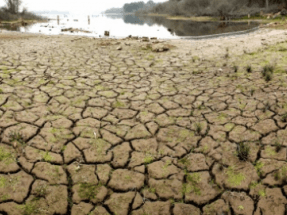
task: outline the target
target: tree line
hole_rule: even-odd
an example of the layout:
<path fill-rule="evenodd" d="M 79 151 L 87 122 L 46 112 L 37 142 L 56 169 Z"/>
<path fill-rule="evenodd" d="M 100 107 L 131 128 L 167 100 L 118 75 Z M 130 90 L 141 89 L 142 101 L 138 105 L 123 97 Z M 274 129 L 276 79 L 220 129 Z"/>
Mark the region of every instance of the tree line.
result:
<path fill-rule="evenodd" d="M 5 0 L 5 6 L 1 8 L 0 9 L 0 21 L 3 20 L 7 21 L 16 20 L 20 18 L 22 18 L 28 20 L 38 20 L 43 18 L 30 12 L 28 12 L 27 8 L 24 7 L 20 13 L 20 8 L 23 2 L 21 1 L 23 0 Z"/>
<path fill-rule="evenodd" d="M 208 16 L 240 16 L 249 14 L 253 15 L 257 14 L 261 11 L 268 12 L 275 12 L 281 9 L 286 8 L 287 4 L 287 0 L 169 0 L 169 1 L 157 4 L 153 7 L 148 10 L 142 10 L 138 12 L 145 13 L 152 13 L 167 14 L 177 16 L 195 16 L 199 15 Z"/>

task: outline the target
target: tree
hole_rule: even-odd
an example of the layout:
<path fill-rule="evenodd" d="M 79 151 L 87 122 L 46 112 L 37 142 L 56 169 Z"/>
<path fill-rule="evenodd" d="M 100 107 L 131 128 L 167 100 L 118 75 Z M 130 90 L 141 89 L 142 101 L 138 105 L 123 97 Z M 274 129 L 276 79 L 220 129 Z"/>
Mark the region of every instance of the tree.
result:
<path fill-rule="evenodd" d="M 10 13 L 14 14 L 18 14 L 21 4 L 22 4 L 22 0 L 5 0 L 6 4 L 6 10 Z"/>

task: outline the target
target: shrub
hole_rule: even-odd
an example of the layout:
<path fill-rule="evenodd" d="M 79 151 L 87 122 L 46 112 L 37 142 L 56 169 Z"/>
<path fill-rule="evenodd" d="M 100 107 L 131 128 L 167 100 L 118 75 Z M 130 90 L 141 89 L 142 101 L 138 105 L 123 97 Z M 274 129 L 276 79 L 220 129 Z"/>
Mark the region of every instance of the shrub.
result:
<path fill-rule="evenodd" d="M 245 143 L 241 142 L 241 144 L 240 142 L 237 148 L 237 155 L 240 160 L 246 161 L 248 158 L 250 151 L 250 147 Z"/>

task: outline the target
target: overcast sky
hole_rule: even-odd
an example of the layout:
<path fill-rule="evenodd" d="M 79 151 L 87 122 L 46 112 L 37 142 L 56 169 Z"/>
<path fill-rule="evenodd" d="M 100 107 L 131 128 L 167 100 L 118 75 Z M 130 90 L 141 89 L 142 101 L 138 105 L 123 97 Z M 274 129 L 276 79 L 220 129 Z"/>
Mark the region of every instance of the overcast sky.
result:
<path fill-rule="evenodd" d="M 69 11 L 75 13 L 79 12 L 80 13 L 84 13 L 82 12 L 88 13 L 101 12 L 107 9 L 114 7 L 122 7 L 125 3 L 136 2 L 141 0 L 45 0 L 23 0 L 23 6 L 27 7 L 29 11 L 37 11 L 50 10 L 65 11 Z M 0 7 L 5 5 L 5 0 L 0 0 Z M 163 2 L 168 0 L 152 0 L 155 2 Z M 143 0 L 142 1 L 146 2 L 149 0 Z"/>

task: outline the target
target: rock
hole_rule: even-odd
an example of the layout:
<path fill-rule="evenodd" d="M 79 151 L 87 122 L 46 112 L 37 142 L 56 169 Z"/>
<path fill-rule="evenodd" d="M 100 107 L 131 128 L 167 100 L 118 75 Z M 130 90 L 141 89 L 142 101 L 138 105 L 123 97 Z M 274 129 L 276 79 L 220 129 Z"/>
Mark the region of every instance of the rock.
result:
<path fill-rule="evenodd" d="M 152 45 L 152 51 L 155 52 L 159 52 L 168 51 L 169 49 L 170 48 L 163 44 L 154 44 L 156 45 Z"/>
<path fill-rule="evenodd" d="M 118 45 L 117 50 L 122 50 L 122 48 L 123 47 L 119 46 Z"/>
<path fill-rule="evenodd" d="M 149 38 L 147 37 L 142 37 L 142 40 L 140 41 L 145 42 L 149 42 Z"/>

